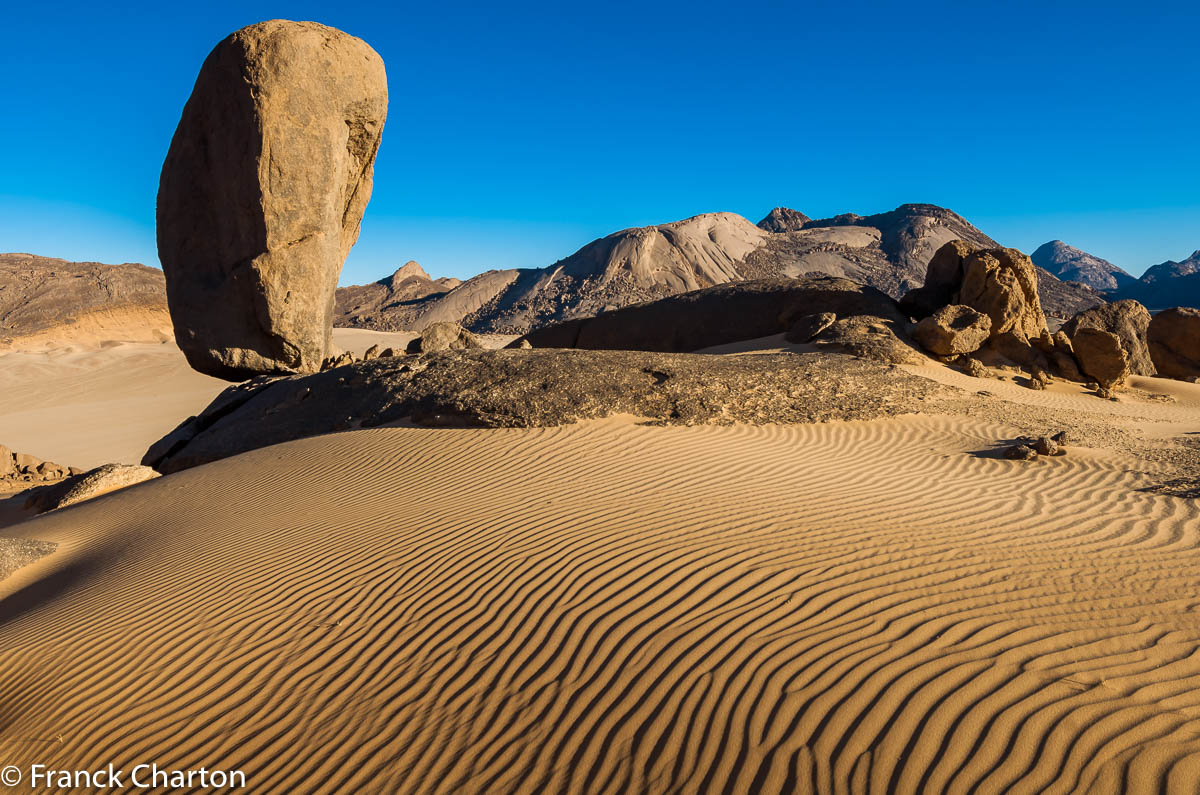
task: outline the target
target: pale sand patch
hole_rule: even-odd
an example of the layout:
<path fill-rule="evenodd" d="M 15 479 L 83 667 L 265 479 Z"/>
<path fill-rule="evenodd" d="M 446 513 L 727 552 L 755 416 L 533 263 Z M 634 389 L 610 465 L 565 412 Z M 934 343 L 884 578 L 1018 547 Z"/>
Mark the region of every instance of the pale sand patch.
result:
<path fill-rule="evenodd" d="M 982 454 L 1013 429 L 973 417 L 913 418 L 807 426 L 645 427 L 618 418 L 560 428 L 483 430 L 372 429 L 297 441 L 181 472 L 10 528 L 10 533 L 60 544 L 59 551 L 0 581 L 0 760 L 70 769 L 153 760 L 163 767 L 242 769 L 253 792 L 1043 792 L 1193 791 L 1200 752 L 1200 514 L 1197 502 L 1141 492 L 1134 460 L 1114 452 L 1012 463 Z"/>
<path fill-rule="evenodd" d="M 87 469 L 107 463 L 137 464 L 148 447 L 188 417 L 198 413 L 230 383 L 192 371 L 174 342 L 128 342 L 86 334 L 75 337 L 60 336 L 28 338 L 18 347 L 0 353 L 0 444 L 56 463 Z M 373 344 L 402 350 L 416 334 L 334 329 L 334 345 L 360 355 Z M 512 337 L 497 337 L 486 341 L 498 347 Z"/>

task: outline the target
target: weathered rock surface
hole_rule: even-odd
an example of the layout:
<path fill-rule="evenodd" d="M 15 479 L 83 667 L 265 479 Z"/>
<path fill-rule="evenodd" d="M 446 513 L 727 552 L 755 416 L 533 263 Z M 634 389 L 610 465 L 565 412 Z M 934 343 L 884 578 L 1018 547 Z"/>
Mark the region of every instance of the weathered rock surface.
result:
<path fill-rule="evenodd" d="M 149 341 L 169 339 L 170 329 L 163 276 L 160 271 L 138 264 L 109 265 L 92 262 L 74 262 L 19 253 L 0 254 L 0 345 L 20 338 L 65 327 L 78 327 L 80 323 L 110 333 L 117 338 Z"/>
<path fill-rule="evenodd" d="M 10 491 L 23 489 L 33 485 L 57 481 L 81 471 L 71 467 L 43 460 L 29 454 L 15 452 L 0 444 L 0 490 Z"/>
<path fill-rule="evenodd" d="M 219 43 L 206 59 L 183 113 L 163 167 L 158 198 L 158 246 L 167 281 L 167 294 L 178 344 L 195 370 L 236 381 L 260 373 L 316 370 L 329 351 L 336 283 L 345 257 L 357 238 L 361 218 L 371 193 L 373 164 L 387 112 L 386 78 L 381 58 L 361 40 L 317 23 L 274 20 L 243 28 Z"/>
<path fill-rule="evenodd" d="M 957 291 L 958 303 L 965 304 L 991 317 L 991 338 L 1007 334 L 1023 341 L 1032 340 L 1049 333 L 1037 291 L 1037 274 L 1030 259 L 1015 249 L 1001 248 L 976 251 L 964 259 L 961 285 Z"/>
<path fill-rule="evenodd" d="M 964 305 L 953 304 L 943 307 L 919 322 L 913 330 L 913 338 L 928 351 L 941 356 L 951 356 L 975 352 L 990 338 L 991 319 L 986 315 Z"/>
<path fill-rule="evenodd" d="M 1180 379 L 1192 379 L 1200 377 L 1200 309 L 1177 307 L 1162 311 L 1152 317 L 1147 329 L 1148 350 L 1159 375 Z"/>
<path fill-rule="evenodd" d="M 1149 311 L 1138 302 L 1126 299 L 1096 307 L 1077 314 L 1062 327 L 1061 331 L 1071 338 L 1082 328 L 1093 328 L 1113 333 L 1118 337 L 1128 360 L 1130 372 L 1137 375 L 1152 376 L 1157 372 L 1151 359 L 1146 339 L 1147 330 L 1152 318 Z"/>
<path fill-rule="evenodd" d="M 447 322 L 433 324 L 425 329 L 420 337 L 413 339 L 407 347 L 407 353 L 413 354 L 426 353 L 449 350 L 480 349 L 485 347 L 477 337 L 456 324 Z"/>
<path fill-rule="evenodd" d="M 878 291 L 848 280 L 831 277 L 792 279 L 767 279 L 722 285 L 686 293 L 532 331 L 524 337 L 536 348 L 571 348 L 673 352 L 690 351 L 787 332 L 804 316 L 825 313 L 835 314 L 837 320 L 813 340 L 832 346 L 853 345 L 882 341 L 866 337 L 889 337 L 913 354 L 917 353 L 907 338 L 907 322 L 892 299 Z M 870 317 L 880 328 L 868 331 L 861 323 L 851 322 L 855 316 Z"/>
<path fill-rule="evenodd" d="M 954 391 L 887 365 L 820 353 L 725 356 L 618 351 L 534 350 L 447 351 L 428 355 L 371 360 L 328 372 L 305 376 L 265 377 L 229 387 L 200 416 L 190 419 L 150 449 L 142 462 L 168 473 L 287 440 L 408 419 L 419 425 L 501 427 L 548 426 L 619 414 L 630 414 L 669 424 L 789 423 L 888 416 L 920 410 L 928 399 Z"/>
<path fill-rule="evenodd" d="M 1055 348 L 1040 303 L 1037 287 L 1038 275 L 1030 260 L 1017 250 L 1004 248 L 978 249 L 963 241 L 952 241 L 941 248 L 930 260 L 925 286 L 905 296 L 899 305 L 909 316 L 925 318 L 947 305 L 963 305 L 988 317 L 990 326 L 984 352 L 992 357 L 998 356 L 1024 366 L 1048 366 L 1047 355 Z M 932 333 L 932 327 L 927 323 L 925 331 Z"/>
<path fill-rule="evenodd" d="M 907 292 L 899 301 L 900 308 L 910 316 L 919 320 L 929 316 L 944 306 L 954 304 L 963 279 L 963 264 L 966 258 L 977 251 L 977 247 L 963 240 L 954 240 L 948 242 L 935 252 L 928 263 L 923 284 Z"/>
<path fill-rule="evenodd" d="M 148 480 L 159 477 L 159 473 L 150 467 L 118 464 L 107 464 L 71 478 L 56 485 L 36 490 L 26 499 L 25 508 L 41 513 L 62 508 L 100 496 Z"/>
<path fill-rule="evenodd" d="M 1111 390 L 1122 386 L 1129 374 L 1129 363 L 1119 337 L 1113 333 L 1094 328 L 1085 327 L 1077 330 L 1071 341 L 1075 356 L 1083 373 L 1096 381 L 1103 390 Z"/>
<path fill-rule="evenodd" d="M 832 312 L 819 312 L 821 313 L 807 314 L 802 316 L 795 321 L 785 337 L 788 342 L 800 344 L 807 343 L 834 324 L 838 316 Z"/>

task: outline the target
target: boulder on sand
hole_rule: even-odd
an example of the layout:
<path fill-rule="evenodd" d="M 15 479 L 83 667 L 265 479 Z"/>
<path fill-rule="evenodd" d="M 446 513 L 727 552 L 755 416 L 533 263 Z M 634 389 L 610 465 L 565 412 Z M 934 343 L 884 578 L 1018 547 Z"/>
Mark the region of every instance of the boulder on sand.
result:
<path fill-rule="evenodd" d="M 1073 338 L 1079 329 L 1090 328 L 1110 332 L 1117 336 L 1128 360 L 1130 372 L 1135 375 L 1152 376 L 1156 374 L 1156 369 L 1151 358 L 1147 343 L 1147 332 L 1151 319 L 1150 311 L 1132 298 L 1102 305 L 1080 312 L 1063 325 L 1062 330 L 1069 338 Z"/>
<path fill-rule="evenodd" d="M 1079 328 L 1072 340 L 1072 344 L 1076 358 L 1084 374 L 1094 379 L 1104 391 L 1121 387 L 1129 374 L 1129 363 L 1119 337 L 1113 333 L 1093 328 Z"/>
<path fill-rule="evenodd" d="M 913 330 L 913 338 L 928 351 L 941 356 L 952 356 L 975 352 L 989 339 L 991 327 L 990 317 L 964 305 L 955 304 L 943 307 L 919 322 Z"/>
<path fill-rule="evenodd" d="M 362 215 L 371 193 L 374 161 L 386 115 L 387 91 L 383 61 L 366 43 L 341 31 L 311 22 L 273 20 L 243 28 L 219 43 L 206 59 L 181 118 L 162 169 L 157 206 L 158 249 L 166 279 L 168 301 L 177 340 L 193 369 L 232 381 L 267 373 L 316 371 L 329 351 L 335 290 L 343 262 L 357 238 Z"/>
<path fill-rule="evenodd" d="M 966 306 L 988 317 L 991 323 L 988 340 L 981 350 L 1023 366 L 1052 366 L 1046 356 L 1054 347 L 1039 298 L 1037 270 L 1028 257 L 1015 249 L 1003 248 L 977 249 L 959 239 L 946 244 L 937 251 L 927 267 L 926 286 L 912 291 L 902 299 L 900 306 L 909 316 L 924 319 L 945 306 L 956 304 Z"/>
<path fill-rule="evenodd" d="M 457 324 L 449 322 L 439 322 L 430 325 L 424 329 L 420 337 L 414 339 L 408 344 L 406 352 L 412 354 L 428 353 L 437 351 L 452 350 L 479 349 L 485 347 L 475 335 L 467 331 Z"/>
<path fill-rule="evenodd" d="M 1007 334 L 1026 343 L 1049 333 L 1037 290 L 1037 273 L 1030 259 L 1015 249 L 999 248 L 974 252 L 963 261 L 963 273 L 957 301 L 989 316 L 991 323 L 991 339 Z"/>
<path fill-rule="evenodd" d="M 1190 380 L 1200 377 L 1200 310 L 1194 308 L 1178 307 L 1162 311 L 1153 317 L 1147 328 L 1147 338 L 1148 350 L 1158 374 L 1167 377 Z"/>

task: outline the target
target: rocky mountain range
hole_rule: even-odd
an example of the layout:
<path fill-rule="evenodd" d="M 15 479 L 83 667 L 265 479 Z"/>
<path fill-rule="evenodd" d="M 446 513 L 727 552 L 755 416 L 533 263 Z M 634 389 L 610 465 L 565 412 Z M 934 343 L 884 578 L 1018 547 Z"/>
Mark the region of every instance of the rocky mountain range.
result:
<path fill-rule="evenodd" d="M 783 276 L 824 275 L 853 279 L 897 298 L 922 283 L 927 262 L 941 245 L 956 238 L 984 248 L 999 245 L 956 213 L 931 204 L 907 204 L 889 212 L 868 216 L 849 214 L 814 220 L 791 208 L 776 208 L 756 225 L 734 212 L 710 213 L 671 223 L 623 230 L 591 242 L 572 255 L 544 268 L 489 271 L 446 290 L 447 281 L 425 278 L 394 294 L 387 292 L 385 283 L 340 289 L 335 324 L 389 330 L 419 330 L 435 322 L 455 321 L 476 332 L 520 333 L 552 323 L 591 316 L 620 307 L 729 282 Z M 1050 314 L 1065 317 L 1103 302 L 1103 298 L 1085 286 L 1059 280 L 1048 272 L 1042 272 L 1044 306 Z"/>
<path fill-rule="evenodd" d="M 1140 279 L 1123 286 L 1112 294 L 1112 299 L 1135 299 L 1153 310 L 1176 306 L 1200 307 L 1200 249 L 1182 261 L 1168 261 L 1149 267 Z"/>
<path fill-rule="evenodd" d="M 1038 248 L 1031 257 L 1035 264 L 1063 280 L 1072 280 L 1095 290 L 1107 301 L 1134 299 L 1153 310 L 1176 306 L 1200 307 L 1200 249 L 1182 261 L 1171 260 L 1148 267 L 1140 278 L 1135 278 L 1114 264 L 1055 239 Z"/>
<path fill-rule="evenodd" d="M 980 247 L 996 247 L 996 242 L 957 214 L 934 204 L 907 204 L 889 212 L 866 216 L 847 214 L 816 220 L 790 208 L 777 207 L 757 224 L 731 212 L 708 213 L 676 222 L 622 230 L 592 242 L 548 267 L 488 271 L 467 280 L 432 277 L 413 261 L 376 283 L 337 288 L 334 325 L 390 331 L 421 330 L 436 322 L 456 322 L 476 332 L 523 333 L 535 328 L 719 284 L 772 277 L 833 276 L 855 280 L 897 298 L 923 282 L 928 261 L 942 244 L 958 238 Z M 162 272 L 137 264 L 74 263 L 26 254 L 0 255 L 0 338 L 26 335 L 91 313 L 137 309 L 152 312 L 161 326 L 167 316 Z M 1107 262 L 1054 240 L 1034 254 L 1053 269 L 1038 268 L 1040 300 L 1048 315 L 1068 318 L 1111 297 L 1135 297 L 1154 306 L 1163 284 L 1190 283 L 1200 299 L 1200 252 L 1181 263 L 1162 263 L 1137 281 Z M 1102 293 L 1093 286 L 1128 277 L 1119 293 Z"/>

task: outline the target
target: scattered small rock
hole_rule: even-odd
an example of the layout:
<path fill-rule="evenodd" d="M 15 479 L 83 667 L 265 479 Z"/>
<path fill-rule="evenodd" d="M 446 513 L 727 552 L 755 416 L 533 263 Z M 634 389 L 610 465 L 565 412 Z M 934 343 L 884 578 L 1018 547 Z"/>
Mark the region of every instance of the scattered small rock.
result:
<path fill-rule="evenodd" d="M 976 358 L 969 356 L 962 356 L 959 360 L 959 365 L 965 373 L 973 377 L 980 378 L 988 378 L 992 376 L 989 370 Z"/>
<path fill-rule="evenodd" d="M 1068 443 L 1073 439 L 1068 430 L 1062 430 L 1050 436 L 1050 439 L 1060 446 Z"/>
<path fill-rule="evenodd" d="M 1048 456 L 1056 456 L 1061 454 L 1059 446 L 1051 437 L 1043 436 L 1034 441 L 1033 448 L 1039 455 Z"/>
<path fill-rule="evenodd" d="M 1038 455 L 1037 451 L 1033 448 L 1025 444 L 1017 444 L 1007 448 L 1004 452 L 1004 458 L 1011 460 L 1035 460 Z"/>

